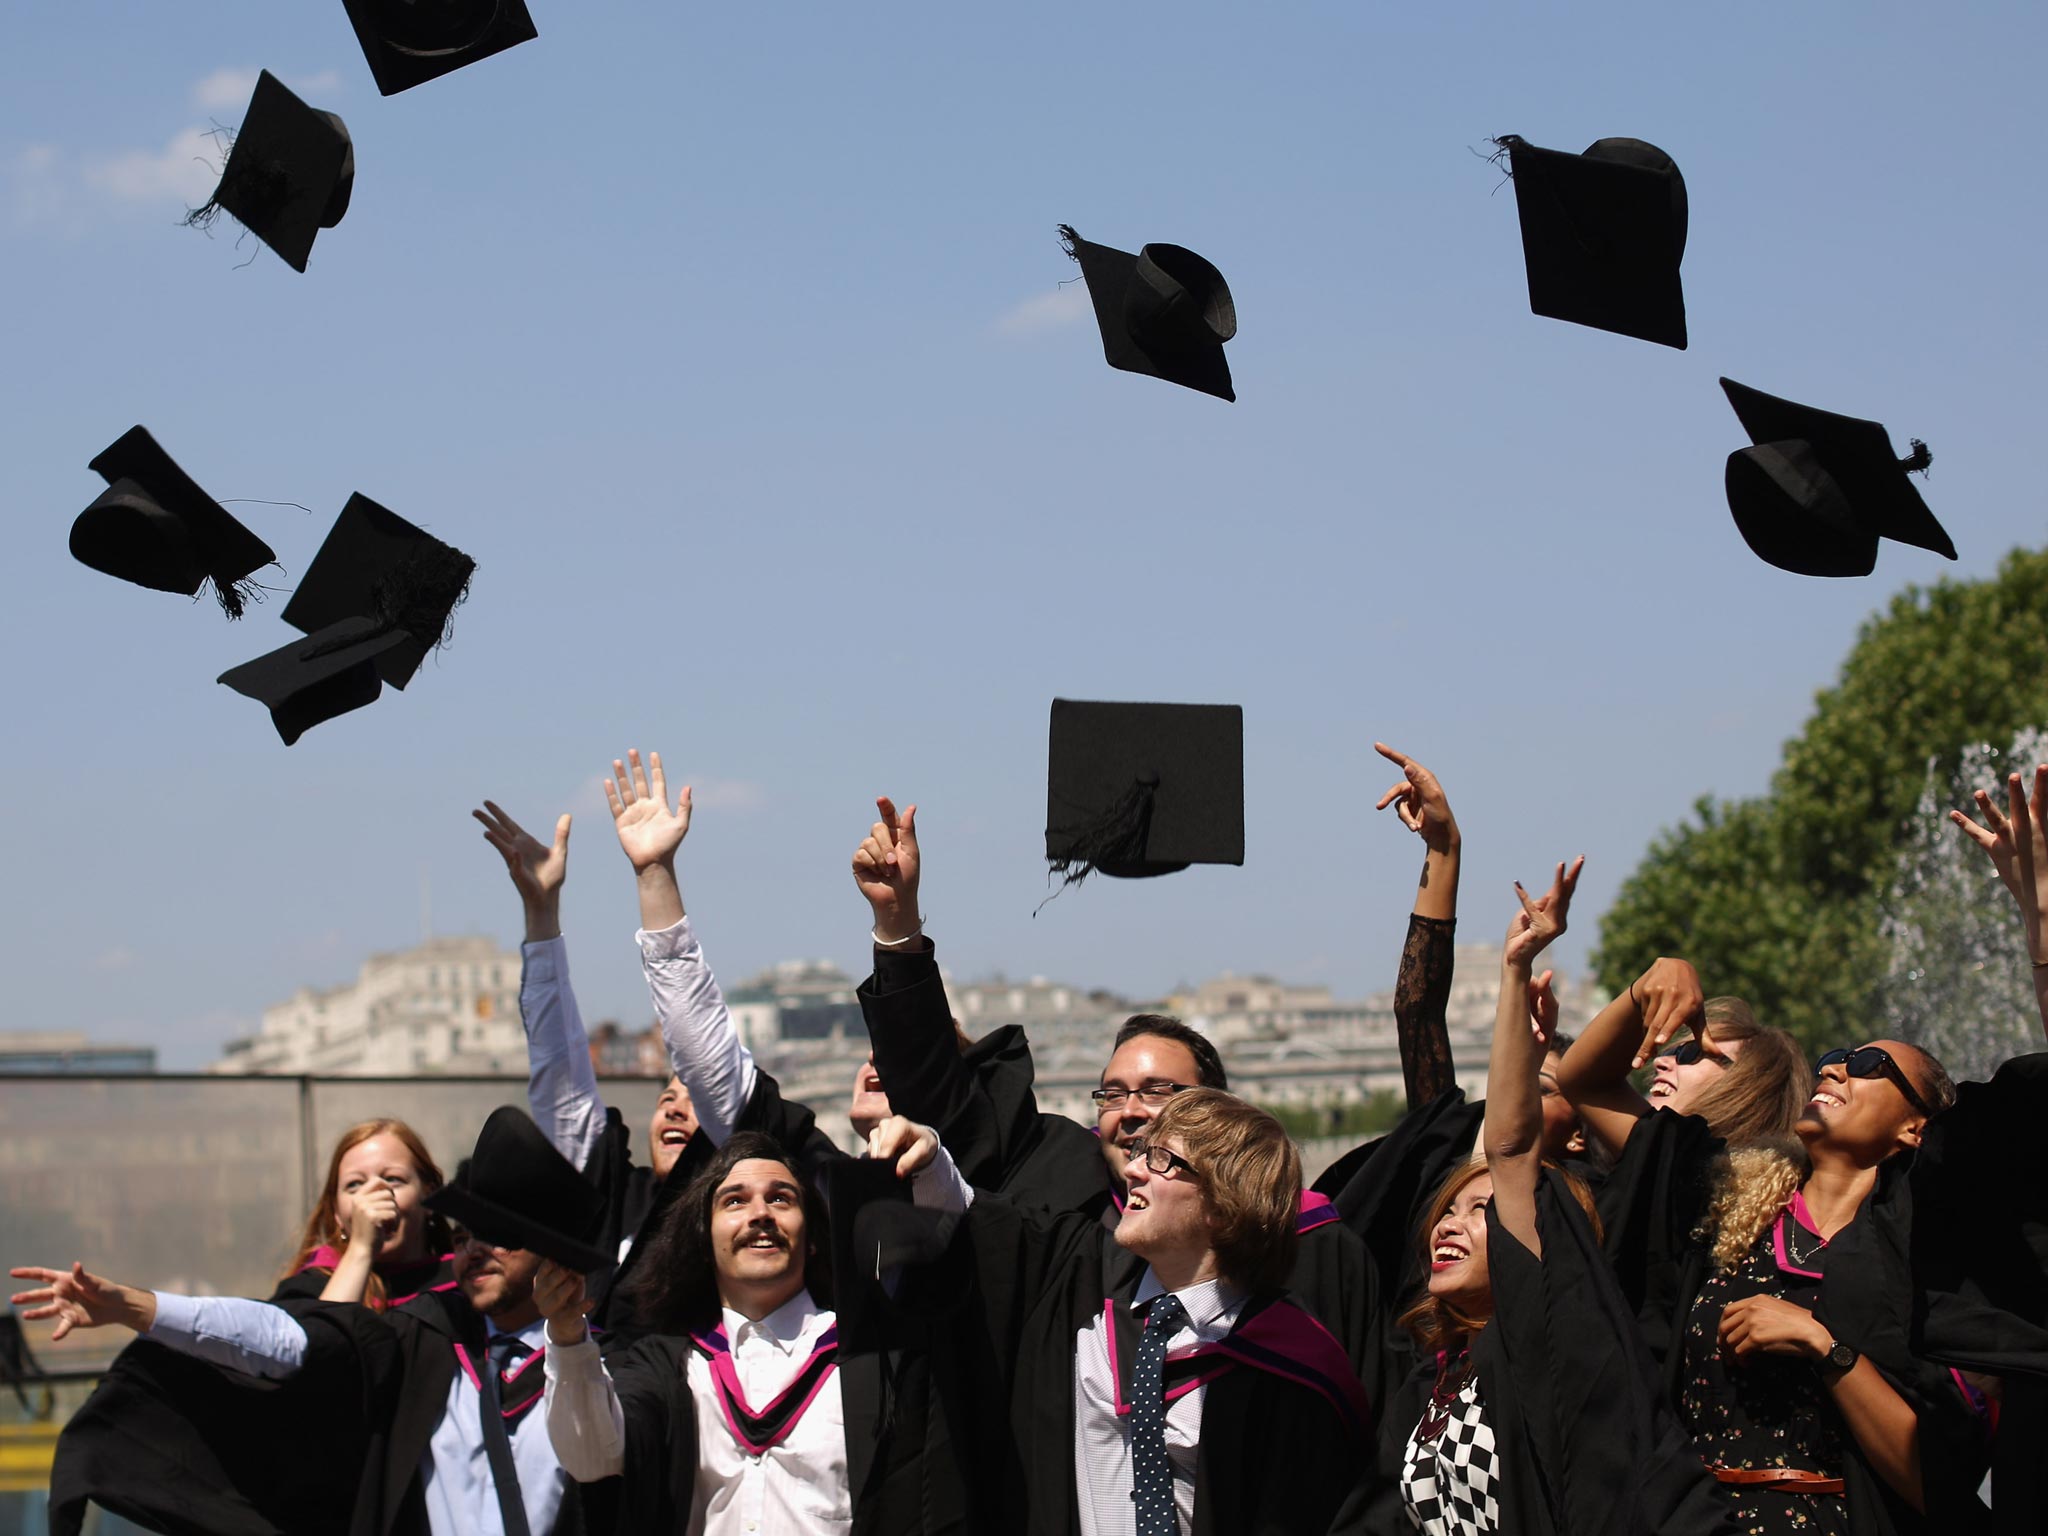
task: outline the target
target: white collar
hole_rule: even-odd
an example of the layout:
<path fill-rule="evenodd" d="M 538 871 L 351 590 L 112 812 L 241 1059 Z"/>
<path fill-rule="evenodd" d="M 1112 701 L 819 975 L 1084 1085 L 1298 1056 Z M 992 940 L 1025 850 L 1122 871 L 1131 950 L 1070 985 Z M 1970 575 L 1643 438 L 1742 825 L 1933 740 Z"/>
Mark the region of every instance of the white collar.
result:
<path fill-rule="evenodd" d="M 834 1314 L 817 1308 L 807 1288 L 801 1288 L 790 1300 L 757 1322 L 730 1308 L 721 1308 L 728 1343 L 735 1348 L 748 1334 L 765 1339 L 786 1355 L 804 1338 L 820 1333 L 834 1320 Z"/>
<path fill-rule="evenodd" d="M 1212 1327 L 1231 1318 L 1241 1307 L 1248 1294 L 1220 1276 L 1174 1293 L 1185 1307 L 1191 1328 L 1200 1329 Z M 1131 1302 L 1133 1310 L 1168 1292 L 1148 1264 Z"/>

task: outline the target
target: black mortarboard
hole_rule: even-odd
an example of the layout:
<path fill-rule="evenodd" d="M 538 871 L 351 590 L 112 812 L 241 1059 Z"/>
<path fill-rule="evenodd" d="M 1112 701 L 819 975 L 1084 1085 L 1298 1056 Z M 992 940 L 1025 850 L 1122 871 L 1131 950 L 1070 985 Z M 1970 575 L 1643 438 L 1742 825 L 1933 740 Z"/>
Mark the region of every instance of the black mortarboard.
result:
<path fill-rule="evenodd" d="M 188 216 L 187 222 L 204 228 L 221 209 L 235 217 L 293 268 L 303 273 L 318 230 L 338 225 L 350 202 L 354 170 L 352 141 L 339 115 L 309 107 L 266 70 L 262 71 L 216 189 L 209 202 Z"/>
<path fill-rule="evenodd" d="M 1046 858 L 1069 885 L 1096 871 L 1115 877 L 1141 877 L 1173 873 L 1193 863 L 1242 864 L 1244 855 L 1243 802 L 1243 720 L 1240 706 L 1087 702 L 1055 699 L 1050 710 Z"/>
<path fill-rule="evenodd" d="M 1908 471 L 1925 470 L 1932 456 L 1917 438 L 1907 459 L 1898 459 L 1883 425 L 1797 404 L 1722 378 L 1721 385 L 1754 446 L 1734 452 L 1727 461 L 1725 482 L 1729 508 L 1746 543 L 1766 562 L 1801 575 L 1860 576 L 1873 570 L 1880 537 L 1907 543 L 1956 559 L 1955 547 L 1910 480 Z"/>
<path fill-rule="evenodd" d="M 604 1218 L 603 1199 L 596 1186 L 559 1152 L 524 1111 L 510 1105 L 494 1110 L 481 1130 L 465 1174 L 426 1197 L 425 1204 L 489 1244 L 532 1251 L 571 1270 L 586 1273 L 605 1267 L 612 1260 L 592 1242 Z"/>
<path fill-rule="evenodd" d="M 283 611 L 282 619 L 309 634 L 350 618 L 366 618 L 402 634 L 402 642 L 380 653 L 375 666 L 385 682 L 403 690 L 426 655 L 443 641 L 453 609 L 464 599 L 475 561 L 358 492 L 349 499 Z"/>
<path fill-rule="evenodd" d="M 381 692 L 379 661 L 407 642 L 405 633 L 367 618 L 349 618 L 322 629 L 222 674 L 216 681 L 266 705 L 282 740 L 288 747 L 313 726 L 376 701 Z"/>
<path fill-rule="evenodd" d="M 1656 146 L 1631 138 L 1602 138 L 1580 155 L 1538 148 L 1511 134 L 1494 141 L 1508 154 L 1523 241 L 1530 305 L 1534 313 L 1683 349 L 1688 345 L 1679 267 L 1687 238 L 1688 206 L 1684 179 L 1672 159 Z"/>
<path fill-rule="evenodd" d="M 91 461 L 89 467 L 109 482 L 109 489 L 75 519 L 69 539 L 72 556 L 93 569 L 156 590 L 193 595 L 209 580 L 227 617 L 241 618 L 247 595 L 241 585 L 253 572 L 276 559 L 272 550 L 199 487 L 156 442 L 147 430 L 138 424 Z"/>
<path fill-rule="evenodd" d="M 538 36 L 524 0 L 343 0 L 381 95 L 390 96 Z"/>
<path fill-rule="evenodd" d="M 1219 271 L 1201 256 L 1178 245 L 1146 244 L 1136 255 L 1085 241 L 1068 225 L 1058 227 L 1066 250 L 1080 266 L 1096 316 L 1108 364 L 1118 369 L 1155 376 L 1229 401 L 1236 399 L 1222 344 L 1236 335 L 1237 321 L 1231 292 Z"/>

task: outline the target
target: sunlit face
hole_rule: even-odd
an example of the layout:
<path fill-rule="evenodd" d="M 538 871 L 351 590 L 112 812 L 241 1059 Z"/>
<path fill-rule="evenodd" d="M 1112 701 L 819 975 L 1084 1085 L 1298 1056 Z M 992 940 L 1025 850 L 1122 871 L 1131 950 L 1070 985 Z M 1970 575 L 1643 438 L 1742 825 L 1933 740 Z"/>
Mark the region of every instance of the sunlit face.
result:
<path fill-rule="evenodd" d="M 1539 1070 L 1540 1101 L 1543 1120 L 1543 1149 L 1545 1156 L 1554 1160 L 1582 1156 L 1586 1148 L 1584 1132 L 1577 1113 L 1559 1089 L 1557 1073 L 1562 1059 L 1554 1051 L 1546 1054 Z"/>
<path fill-rule="evenodd" d="M 856 1072 L 849 1107 L 849 1118 L 855 1130 L 863 1139 L 893 1113 L 871 1055 Z"/>
<path fill-rule="evenodd" d="M 1872 1166 L 1901 1148 L 1918 1145 L 1925 1118 L 1888 1076 L 1851 1077 L 1842 1061 L 1821 1067 L 1814 1092 L 1794 1129 L 1805 1144 L 1845 1152 Z M 1922 1080 L 1922 1055 L 1914 1046 L 1891 1039 L 1869 1042 L 1883 1048 L 1916 1085 Z"/>
<path fill-rule="evenodd" d="M 1428 1294 L 1453 1304 L 1469 1315 L 1482 1318 L 1491 1314 L 1490 1276 L 1487 1265 L 1487 1235 L 1486 1212 L 1493 1195 L 1491 1174 L 1481 1173 L 1465 1184 L 1430 1233 Z"/>
<path fill-rule="evenodd" d="M 516 1310 L 532 1301 L 535 1276 L 541 1263 L 541 1256 L 528 1250 L 491 1245 L 472 1235 L 456 1246 L 453 1266 L 458 1286 L 477 1311 L 488 1317 L 497 1317 Z"/>
<path fill-rule="evenodd" d="M 1653 1108 L 1669 1108 L 1678 1113 L 1690 1113 L 1697 1095 L 1719 1080 L 1729 1062 L 1739 1055 L 1748 1041 L 1737 1038 L 1723 1041 L 1713 1038 L 1711 1026 L 1708 1031 L 1707 1047 L 1695 1061 L 1683 1065 L 1678 1061 L 1675 1047 L 1655 1057 L 1654 1077 L 1646 1094 Z"/>
<path fill-rule="evenodd" d="M 1116 1183 L 1124 1182 L 1131 1142 L 1140 1137 L 1168 1100 L 1148 1103 L 1139 1091 L 1146 1086 L 1169 1083 L 1191 1088 L 1200 1084 L 1198 1064 L 1188 1047 L 1177 1041 L 1154 1035 L 1137 1035 L 1116 1051 L 1103 1072 L 1100 1087 L 1128 1091 L 1119 1105 L 1099 1107 L 1098 1116 L 1101 1149 Z"/>
<path fill-rule="evenodd" d="M 344 1151 L 337 1167 L 335 1214 L 341 1234 L 349 1231 L 357 1201 L 388 1192 L 395 1207 L 395 1220 L 379 1229 L 374 1261 L 378 1263 L 409 1263 L 426 1258 L 424 1190 L 418 1166 L 405 1144 L 395 1136 L 377 1134 Z"/>
<path fill-rule="evenodd" d="M 1211 1223 L 1200 1178 L 1185 1167 L 1174 1165 L 1165 1172 L 1154 1172 L 1143 1157 L 1127 1158 L 1123 1172 L 1126 1183 L 1126 1202 L 1115 1231 L 1116 1242 L 1154 1263 L 1166 1255 L 1189 1256 L 1210 1247 L 1212 1238 Z M 1158 1144 L 1177 1156 L 1186 1156 L 1178 1138 L 1165 1138 Z"/>
<path fill-rule="evenodd" d="M 765 1159 L 745 1159 L 738 1162 L 711 1196 L 710 1236 L 722 1304 L 752 1316 L 764 1316 L 802 1289 L 808 1245 L 803 1193 L 795 1174 L 782 1162 Z"/>
<path fill-rule="evenodd" d="M 665 1179 L 699 1127 L 691 1103 L 688 1091 L 679 1078 L 671 1077 L 660 1096 L 649 1124 L 649 1163 L 656 1179 Z"/>

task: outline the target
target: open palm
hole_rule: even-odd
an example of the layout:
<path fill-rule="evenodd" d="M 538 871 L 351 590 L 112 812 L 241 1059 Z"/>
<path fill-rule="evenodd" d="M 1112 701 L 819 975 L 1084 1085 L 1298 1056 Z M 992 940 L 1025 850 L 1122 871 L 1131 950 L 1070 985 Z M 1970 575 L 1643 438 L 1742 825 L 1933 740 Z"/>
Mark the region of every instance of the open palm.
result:
<path fill-rule="evenodd" d="M 499 852 L 518 891 L 528 901 L 546 900 L 557 894 L 565 881 L 571 816 L 565 814 L 558 819 L 553 845 L 543 844 L 490 800 L 484 801 L 484 809 L 471 813 L 484 826 L 486 839 Z"/>
<path fill-rule="evenodd" d="M 673 810 L 668 809 L 666 781 L 659 752 L 651 754 L 644 768 L 637 749 L 632 749 L 624 762 L 613 760 L 613 774 L 605 780 L 605 789 L 620 844 L 637 872 L 671 860 L 688 832 L 691 818 L 691 791 L 687 785 L 681 790 Z"/>

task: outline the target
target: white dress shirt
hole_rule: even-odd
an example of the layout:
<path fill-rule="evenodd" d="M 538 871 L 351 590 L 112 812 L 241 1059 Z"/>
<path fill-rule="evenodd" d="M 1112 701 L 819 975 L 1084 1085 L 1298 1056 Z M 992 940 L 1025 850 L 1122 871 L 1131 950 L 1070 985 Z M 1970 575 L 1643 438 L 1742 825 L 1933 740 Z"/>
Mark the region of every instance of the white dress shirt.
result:
<path fill-rule="evenodd" d="M 697 1421 L 698 1469 L 686 1536 L 820 1536 L 850 1530 L 852 1516 L 840 1373 L 834 1369 L 783 1441 L 758 1455 L 746 1451 L 729 1431 L 709 1363 L 693 1348 L 686 1369 Z M 580 1481 L 592 1481 L 624 1471 L 624 1426 L 622 1408 L 594 1341 L 574 1346 L 552 1345 L 547 1358 L 546 1416 L 560 1462 Z M 772 1402 L 803 1368 L 834 1317 L 803 1291 L 757 1323 L 727 1308 L 722 1315 L 735 1368 L 748 1404 L 757 1410 Z"/>
<path fill-rule="evenodd" d="M 1128 1418 L 1116 1415 L 1118 1384 L 1110 1353 L 1111 1340 L 1103 1313 L 1098 1311 L 1076 1336 L 1074 1362 L 1075 1452 L 1074 1473 L 1082 1536 L 1126 1536 L 1135 1528 L 1134 1483 Z M 1181 1530 L 1192 1531 L 1201 1423 L 1206 1386 L 1199 1386 L 1167 1405 L 1165 1438 L 1174 1478 L 1174 1497 Z M 1202 1343 L 1216 1343 L 1230 1334 L 1247 1294 L 1219 1278 L 1176 1292 L 1187 1311 L 1187 1321 L 1168 1338 L 1169 1354 Z M 1134 1308 L 1166 1293 L 1148 1265 L 1131 1303 Z M 1127 1377 L 1133 1362 L 1122 1362 Z"/>
<path fill-rule="evenodd" d="M 270 1379 L 288 1377 L 302 1366 L 309 1339 L 300 1323 L 275 1305 L 243 1298 L 193 1297 L 158 1292 L 156 1321 L 144 1336 L 209 1362 Z M 481 1401 L 477 1387 L 458 1365 L 450 1386 L 446 1407 L 431 1436 L 420 1467 L 430 1531 L 436 1536 L 504 1536 L 503 1523 L 482 1435 Z M 567 1478 L 556 1458 L 542 1411 L 535 1409 L 507 1428 L 523 1501 L 532 1536 L 545 1536 L 554 1527 Z M 537 1320 L 516 1333 L 530 1348 L 539 1349 L 544 1341 L 545 1320 Z M 486 1319 L 490 1336 L 500 1331 Z M 477 1367 L 489 1370 L 488 1355 Z"/>
<path fill-rule="evenodd" d="M 721 1146 L 729 1139 L 754 1089 L 757 1069 L 751 1053 L 741 1041 L 715 979 L 686 917 L 658 933 L 640 929 L 636 935 L 646 981 L 672 1069 L 690 1091 L 692 1108 L 702 1130 L 712 1144 Z"/>
<path fill-rule="evenodd" d="M 558 1151 L 580 1170 L 586 1166 L 603 1133 L 607 1114 L 592 1064 L 588 1038 L 571 985 L 565 939 L 557 938 L 523 944 L 519 1005 L 529 1048 L 529 1102 L 534 1120 Z"/>

